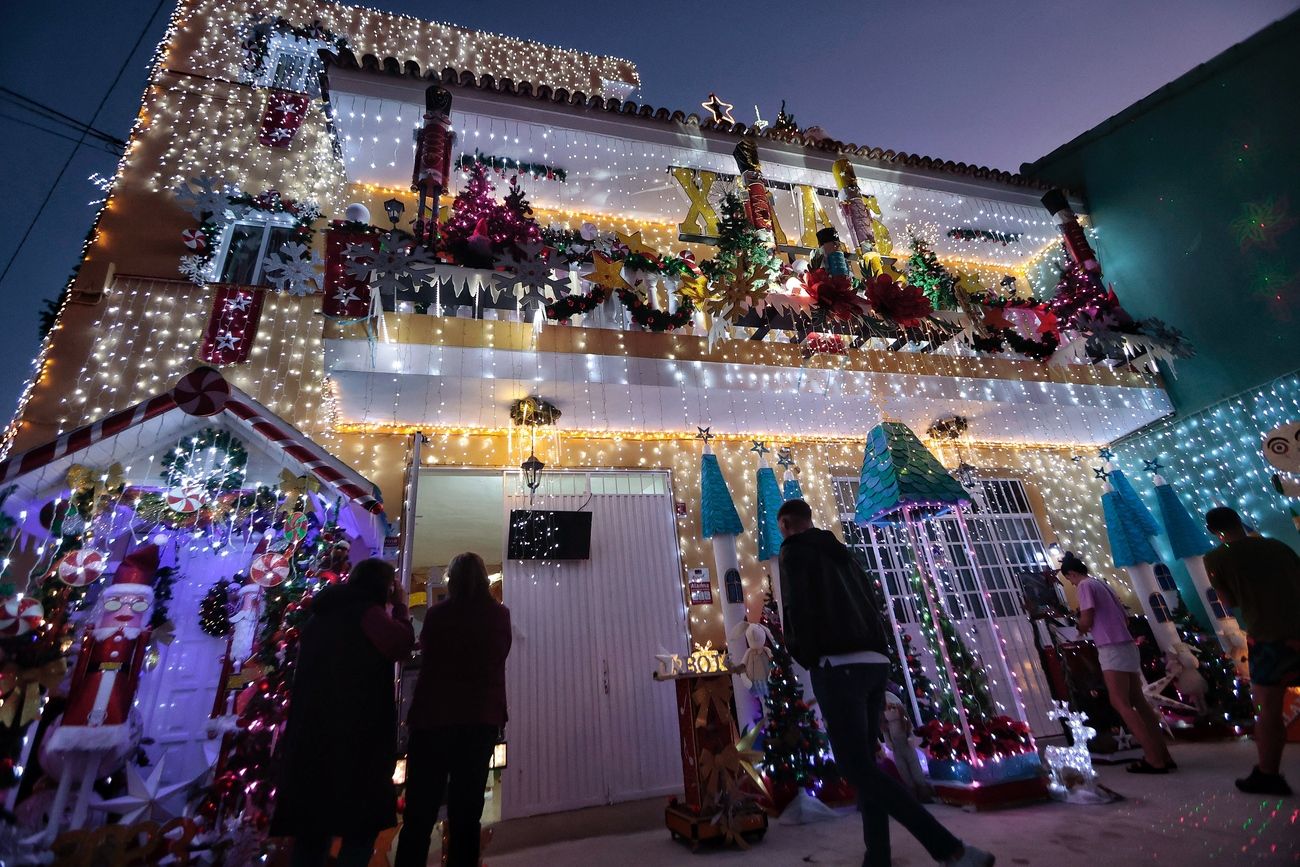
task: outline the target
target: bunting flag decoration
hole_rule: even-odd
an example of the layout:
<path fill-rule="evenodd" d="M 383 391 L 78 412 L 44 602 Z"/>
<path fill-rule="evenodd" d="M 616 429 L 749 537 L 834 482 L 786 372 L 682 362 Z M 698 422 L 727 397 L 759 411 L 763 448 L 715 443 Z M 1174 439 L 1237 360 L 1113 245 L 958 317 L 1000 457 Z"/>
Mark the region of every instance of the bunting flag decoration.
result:
<path fill-rule="evenodd" d="M 264 301 L 264 290 L 231 284 L 214 285 L 213 305 L 198 355 L 204 361 L 219 365 L 241 363 L 248 360 L 255 339 Z"/>
<path fill-rule="evenodd" d="M 269 147 L 285 149 L 289 147 L 307 112 L 310 99 L 308 94 L 276 89 L 271 89 L 261 119 L 258 136 L 259 143 Z"/>

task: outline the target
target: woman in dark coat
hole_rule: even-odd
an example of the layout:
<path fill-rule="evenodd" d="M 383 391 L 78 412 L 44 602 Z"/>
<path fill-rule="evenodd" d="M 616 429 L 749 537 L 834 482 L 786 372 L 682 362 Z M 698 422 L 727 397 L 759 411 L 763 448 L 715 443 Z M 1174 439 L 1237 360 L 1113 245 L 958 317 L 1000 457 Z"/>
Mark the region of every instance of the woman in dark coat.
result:
<path fill-rule="evenodd" d="M 310 617 L 303 625 L 282 751 L 283 757 L 271 835 L 294 837 L 293 867 L 319 867 L 324 864 L 333 838 L 342 837 L 338 867 L 363 867 L 368 864 L 378 832 L 396 825 L 396 799 L 392 782 L 396 753 L 396 712 L 393 665 L 408 658 L 415 640 L 402 593 L 392 565 L 375 558 L 356 564 L 345 583 L 325 588 L 313 598 Z"/>
<path fill-rule="evenodd" d="M 409 740 L 406 785 L 406 807 L 395 863 L 396 867 L 425 867 L 432 833 L 446 788 L 449 836 L 447 867 L 477 867 L 479 860 L 480 824 L 490 760 L 506 719 L 505 664 L 511 643 L 510 611 L 491 596 L 485 563 L 477 553 L 463 553 L 453 559 L 447 570 L 448 599 L 428 609 L 420 637 L 423 659 L 408 718 Z"/>

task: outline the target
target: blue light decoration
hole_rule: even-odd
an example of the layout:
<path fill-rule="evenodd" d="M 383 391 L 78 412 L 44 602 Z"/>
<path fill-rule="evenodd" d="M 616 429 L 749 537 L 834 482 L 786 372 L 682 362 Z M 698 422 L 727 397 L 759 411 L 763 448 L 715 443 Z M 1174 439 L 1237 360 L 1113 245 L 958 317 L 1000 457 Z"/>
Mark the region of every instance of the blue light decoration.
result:
<path fill-rule="evenodd" d="M 1188 509 L 1195 518 L 1218 504 L 1235 508 L 1247 523 L 1264 533 L 1300 548 L 1300 540 L 1289 509 L 1300 505 L 1296 500 L 1280 496 L 1270 481 L 1276 470 L 1264 460 L 1261 449 L 1261 436 L 1265 432 L 1285 423 L 1300 420 L 1300 369 L 1198 411 L 1159 423 L 1112 444 L 1118 465 L 1138 471 L 1142 458 L 1158 453 L 1168 469 L 1164 475 L 1186 481 L 1183 491 Z"/>

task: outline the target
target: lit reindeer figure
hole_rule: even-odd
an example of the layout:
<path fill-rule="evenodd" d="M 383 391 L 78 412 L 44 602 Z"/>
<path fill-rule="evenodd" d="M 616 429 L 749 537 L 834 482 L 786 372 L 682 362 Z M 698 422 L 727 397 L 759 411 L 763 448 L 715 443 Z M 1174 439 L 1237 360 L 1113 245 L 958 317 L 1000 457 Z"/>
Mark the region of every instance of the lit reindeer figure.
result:
<path fill-rule="evenodd" d="M 1069 729 L 1072 744 L 1068 746 L 1045 746 L 1044 757 L 1050 771 L 1050 787 L 1056 794 L 1064 794 L 1081 786 L 1090 787 L 1096 778 L 1087 744 L 1097 733 L 1095 729 L 1087 725 L 1088 716 L 1084 713 L 1070 710 L 1068 703 L 1057 701 L 1054 708 L 1046 714 L 1051 718 L 1064 720 Z"/>

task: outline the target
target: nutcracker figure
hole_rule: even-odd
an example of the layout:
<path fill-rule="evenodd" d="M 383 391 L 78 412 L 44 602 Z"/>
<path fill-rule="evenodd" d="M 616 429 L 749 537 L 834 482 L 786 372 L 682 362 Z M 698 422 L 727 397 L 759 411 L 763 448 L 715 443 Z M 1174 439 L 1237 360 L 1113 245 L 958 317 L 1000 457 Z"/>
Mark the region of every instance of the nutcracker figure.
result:
<path fill-rule="evenodd" d="M 65 711 L 43 746 L 46 768 L 59 768 L 59 785 L 50 814 L 50 827 L 45 831 L 51 841 L 57 833 L 74 784 L 78 787 L 72 803 L 71 828 L 84 825 L 94 779 L 114 771 L 134 749 L 139 732 L 131 717 L 133 703 L 150 636 L 148 625 L 155 597 L 152 584 L 159 565 L 159 547 L 151 544 L 138 549 L 122 561 L 111 584 L 101 591 L 92 622 L 83 635 L 76 664 L 71 676 Z"/>
<path fill-rule="evenodd" d="M 746 137 L 738 143 L 733 152 L 742 180 L 745 213 L 750 222 L 757 230 L 772 230 L 774 226 L 771 198 L 764 179 L 756 147 L 752 139 Z"/>
<path fill-rule="evenodd" d="M 820 262 L 814 259 L 813 268 L 820 267 L 825 269 L 827 273 L 833 276 L 850 276 L 846 255 L 836 229 L 832 227 L 825 227 L 817 232 L 817 241 L 819 245 Z"/>
<path fill-rule="evenodd" d="M 1083 228 L 1064 195 L 1060 190 L 1054 189 L 1048 191 L 1041 199 L 1042 203 L 1052 215 L 1062 234 L 1065 248 L 1070 258 L 1075 264 L 1083 267 L 1086 273 L 1100 285 L 1102 278 L 1100 266 L 1096 254 L 1090 246 Z"/>
<path fill-rule="evenodd" d="M 869 208 L 863 197 L 853 166 L 847 159 L 839 159 L 832 165 L 833 174 L 840 189 L 840 209 L 849 231 L 855 250 L 859 254 L 875 252 L 875 240 Z"/>
<path fill-rule="evenodd" d="M 411 189 L 418 193 L 417 214 L 414 227 L 417 243 L 432 250 L 436 245 L 437 220 L 440 197 L 450 184 L 452 150 L 455 138 L 452 128 L 450 111 L 452 102 L 452 94 L 437 84 L 428 86 L 425 94 L 426 110 L 423 116 L 424 124 L 417 138 L 412 185 Z"/>

